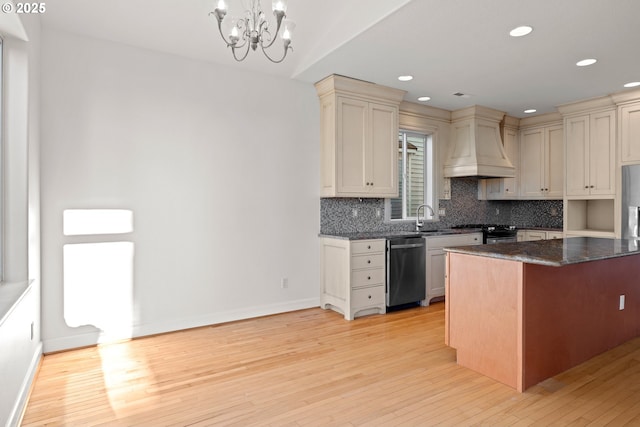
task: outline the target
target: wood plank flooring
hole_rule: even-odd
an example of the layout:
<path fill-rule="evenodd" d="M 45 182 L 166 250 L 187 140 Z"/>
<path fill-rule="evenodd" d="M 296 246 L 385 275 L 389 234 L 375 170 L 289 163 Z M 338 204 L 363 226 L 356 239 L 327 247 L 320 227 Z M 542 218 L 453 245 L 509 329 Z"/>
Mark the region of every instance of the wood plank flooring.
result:
<path fill-rule="evenodd" d="M 640 426 L 640 339 L 636 339 L 533 387 L 523 394 L 456 364 L 454 350 L 444 345 L 444 302 L 433 305 L 345 321 L 339 314 L 318 308 L 137 339 L 127 342 L 45 355 L 23 419 L 24 426 L 384 426 L 476 425 L 497 426 L 606 426 Z"/>

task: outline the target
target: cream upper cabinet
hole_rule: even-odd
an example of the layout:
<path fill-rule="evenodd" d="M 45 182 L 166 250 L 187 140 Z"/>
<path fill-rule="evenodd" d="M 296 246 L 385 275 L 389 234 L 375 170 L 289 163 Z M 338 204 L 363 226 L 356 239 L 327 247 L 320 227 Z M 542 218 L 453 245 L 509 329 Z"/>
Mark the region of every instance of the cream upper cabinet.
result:
<path fill-rule="evenodd" d="M 620 132 L 620 141 L 621 163 L 640 163 L 640 101 L 626 105 L 620 106 L 618 110 L 619 114 Z"/>
<path fill-rule="evenodd" d="M 398 123 L 399 105 L 406 92 L 340 76 L 332 75 L 317 83 L 316 88 L 321 102 L 321 197 L 370 197 L 381 198 L 398 196 L 397 148 L 399 127 Z"/>
<path fill-rule="evenodd" d="M 521 130 L 520 136 L 520 196 L 524 199 L 562 199 L 564 184 L 563 125 L 553 125 Z"/>
<path fill-rule="evenodd" d="M 615 195 L 615 111 L 610 110 L 602 112 L 566 117 L 564 122 L 566 151 L 566 196 Z"/>

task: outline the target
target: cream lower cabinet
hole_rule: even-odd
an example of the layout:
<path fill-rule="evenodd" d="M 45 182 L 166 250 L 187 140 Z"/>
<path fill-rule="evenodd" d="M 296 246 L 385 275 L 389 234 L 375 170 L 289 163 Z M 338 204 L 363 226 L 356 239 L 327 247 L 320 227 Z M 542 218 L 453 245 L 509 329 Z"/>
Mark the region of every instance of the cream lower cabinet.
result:
<path fill-rule="evenodd" d="M 539 240 L 562 239 L 563 237 L 563 232 L 557 231 L 533 230 L 519 230 L 517 236 L 517 241 L 535 241 Z"/>
<path fill-rule="evenodd" d="M 386 269 L 386 239 L 362 240 L 350 240 L 322 237 L 320 241 L 321 247 L 321 308 L 334 310 L 344 315 L 345 319 L 352 320 L 356 317 L 368 314 L 379 313 L 383 315 L 386 311 L 385 291 Z"/>
<path fill-rule="evenodd" d="M 564 191 L 564 160 L 563 125 L 554 125 L 522 130 L 520 134 L 520 196 L 524 199 L 562 199 Z"/>
<path fill-rule="evenodd" d="M 422 304 L 427 307 L 433 298 L 442 297 L 445 295 L 446 255 L 444 247 L 467 246 L 482 244 L 482 233 L 470 233 L 466 234 L 435 236 L 426 237 L 426 297 Z"/>

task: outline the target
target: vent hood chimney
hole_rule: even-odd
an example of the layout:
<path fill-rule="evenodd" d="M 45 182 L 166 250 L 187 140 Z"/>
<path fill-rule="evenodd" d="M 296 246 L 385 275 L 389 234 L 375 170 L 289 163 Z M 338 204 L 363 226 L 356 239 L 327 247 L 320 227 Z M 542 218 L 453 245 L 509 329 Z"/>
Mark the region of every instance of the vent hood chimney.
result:
<path fill-rule="evenodd" d="M 515 177 L 515 169 L 505 153 L 501 136 L 500 125 L 506 113 L 480 106 L 474 106 L 452 112 L 452 118 L 449 153 L 444 165 L 444 176 L 448 178 L 463 177 L 496 178 L 503 177 L 508 178 Z"/>

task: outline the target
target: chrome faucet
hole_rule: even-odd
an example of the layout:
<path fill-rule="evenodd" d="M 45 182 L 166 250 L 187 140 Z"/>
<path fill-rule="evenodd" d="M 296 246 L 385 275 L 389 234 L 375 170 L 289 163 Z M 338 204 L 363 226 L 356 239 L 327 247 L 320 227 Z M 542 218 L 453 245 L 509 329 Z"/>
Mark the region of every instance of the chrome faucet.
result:
<path fill-rule="evenodd" d="M 435 213 L 431 206 L 430 206 L 426 204 L 421 204 L 423 205 L 418 206 L 416 210 L 416 231 L 420 231 L 422 226 L 424 225 L 424 219 L 427 219 L 423 217 L 423 221 L 420 221 L 420 218 L 419 213 L 421 208 L 428 208 L 430 212 L 432 217 L 435 217 Z"/>

